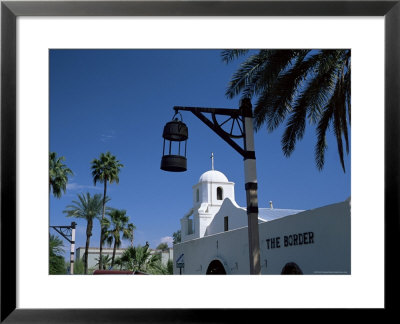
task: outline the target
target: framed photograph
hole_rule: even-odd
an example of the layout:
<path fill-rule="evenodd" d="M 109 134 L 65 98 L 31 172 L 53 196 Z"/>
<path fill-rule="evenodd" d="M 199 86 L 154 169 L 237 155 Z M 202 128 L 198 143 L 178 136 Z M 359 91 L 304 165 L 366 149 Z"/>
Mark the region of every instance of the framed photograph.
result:
<path fill-rule="evenodd" d="M 263 316 L 269 309 L 395 309 L 394 293 L 399 283 L 395 270 L 399 231 L 398 175 L 399 153 L 399 105 L 400 1 L 129 1 L 1 1 L 1 14 L 1 323 L 49 322 L 53 323 L 119 322 L 232 322 L 239 314 Z M 191 264 L 190 276 L 178 276 L 190 268 L 182 247 L 177 248 L 175 276 L 135 276 L 127 281 L 126 276 L 49 276 L 48 251 L 49 225 L 67 225 L 75 219 L 64 218 L 65 200 L 59 206 L 49 200 L 48 155 L 56 143 L 68 143 L 65 147 L 77 147 L 75 154 L 86 158 L 88 166 L 80 161 L 73 169 L 78 175 L 90 170 L 88 153 L 93 151 L 85 141 L 97 141 L 98 150 L 106 150 L 118 136 L 122 167 L 129 158 L 134 170 L 120 187 L 129 200 L 131 187 L 138 206 L 137 212 L 145 210 L 143 203 L 150 201 L 148 216 L 165 213 L 166 220 L 157 219 L 155 226 L 169 230 L 160 243 L 172 241 L 173 228 L 168 222 L 172 213 L 180 215 L 175 227 L 193 228 L 182 236 L 189 241 L 194 230 L 187 210 L 168 211 L 165 201 L 173 201 L 167 192 L 171 186 L 189 188 L 189 200 L 200 201 L 204 195 L 200 183 L 209 173 L 201 175 L 198 186 L 193 179 L 205 169 L 228 171 L 228 179 L 216 189 L 216 201 L 233 194 L 233 182 L 246 184 L 246 191 L 255 189 L 247 181 L 253 177 L 251 167 L 244 172 L 241 164 L 238 172 L 229 169 L 230 164 L 237 156 L 201 144 L 210 140 L 190 118 L 205 120 L 198 114 L 190 115 L 190 106 L 207 106 L 213 92 L 224 93 L 216 86 L 217 76 L 190 84 L 203 69 L 216 70 L 203 57 L 220 57 L 224 49 L 248 49 L 256 51 L 261 48 L 291 50 L 318 49 L 340 49 L 351 58 L 351 156 L 341 161 L 335 155 L 335 166 L 348 173 L 321 186 L 330 198 L 325 205 L 338 201 L 335 195 L 343 187 L 351 188 L 351 224 L 345 228 L 350 240 L 345 242 L 338 231 L 336 249 L 349 244 L 349 263 L 344 272 L 336 262 L 335 249 L 331 250 L 330 272 L 323 268 L 313 272 L 292 263 L 285 271 L 305 271 L 306 276 L 223 276 L 195 276 L 204 273 L 244 274 L 238 265 L 225 267 L 222 260 L 205 269 L 203 264 Z M 188 163 L 192 178 L 165 177 L 162 188 L 156 178 L 160 175 L 147 170 L 149 165 L 158 171 L 161 157 L 161 169 L 175 169 L 176 160 L 165 160 L 166 145 L 160 134 L 165 123 L 179 114 L 189 124 Z M 290 174 L 278 174 L 278 167 L 263 156 L 275 155 L 272 145 L 257 156 L 259 178 L 269 181 L 279 196 L 294 203 L 288 206 L 295 213 L 319 207 L 306 205 L 306 195 L 290 191 Z M 69 183 L 69 202 L 81 190 L 102 193 L 102 186 L 77 180 Z M 293 245 L 314 243 L 315 233 L 305 229 L 302 233 L 285 237 Z M 270 252 L 285 242 L 268 230 L 261 232 Z M 259 184 L 259 203 L 273 209 L 271 193 Z M 71 247 L 71 254 L 82 253 L 87 230 L 77 219 L 81 245 Z M 251 265 L 251 274 L 273 268 L 263 253 L 260 264 Z M 112 84 L 112 75 L 117 69 L 126 75 L 118 84 Z M 220 224 L 228 232 L 233 222 L 221 213 Z M 298 181 L 297 188 L 312 186 L 305 173 Z M 135 234 L 135 242 L 145 241 L 147 237 L 138 230 Z M 175 81 L 162 84 L 166 74 L 175 74 Z M 110 197 L 116 203 L 114 184 L 109 183 Z M 208 105 L 226 106 L 224 101 L 214 99 Z M 56 113 L 50 107 L 55 101 L 62 109 Z M 75 245 L 75 227 L 73 234 L 64 232 Z M 63 215 L 52 223 L 51 213 Z M 154 247 L 160 242 L 150 238 L 150 247 Z M 174 194 L 185 197 L 187 189 Z M 230 117 L 232 136 L 235 118 Z M 126 98 L 125 102 L 117 99 L 118 93 Z M 154 140 L 146 132 L 158 133 Z M 131 155 L 123 155 L 126 147 L 130 149 Z M 117 105 L 127 105 L 124 109 L 111 108 Z M 208 227 L 209 235 L 219 234 Z M 114 95 L 106 97 L 112 86 Z M 243 155 L 246 162 L 253 156 Z M 76 97 L 81 90 L 86 96 Z M 186 170 L 186 162 L 178 165 Z M 256 137 L 256 147 L 262 146 Z M 189 159 L 195 156 L 197 165 Z M 166 107 L 154 108 L 158 103 Z"/>

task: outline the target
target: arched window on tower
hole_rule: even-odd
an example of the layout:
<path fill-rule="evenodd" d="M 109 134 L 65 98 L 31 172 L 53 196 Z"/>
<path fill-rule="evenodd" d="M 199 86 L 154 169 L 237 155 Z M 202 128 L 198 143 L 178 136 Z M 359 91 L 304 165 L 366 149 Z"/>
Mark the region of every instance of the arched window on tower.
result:
<path fill-rule="evenodd" d="M 199 202 L 199 189 L 197 189 L 196 192 L 196 202 Z"/>
<path fill-rule="evenodd" d="M 218 187 L 217 190 L 217 200 L 223 200 L 223 191 L 222 187 Z"/>

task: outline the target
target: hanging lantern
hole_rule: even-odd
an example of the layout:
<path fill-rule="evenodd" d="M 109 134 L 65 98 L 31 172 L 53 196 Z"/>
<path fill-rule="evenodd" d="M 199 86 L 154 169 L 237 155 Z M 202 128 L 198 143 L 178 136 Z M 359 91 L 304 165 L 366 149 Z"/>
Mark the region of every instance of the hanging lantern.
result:
<path fill-rule="evenodd" d="M 179 112 L 176 112 L 172 120 L 164 126 L 163 135 L 164 140 L 163 149 L 163 154 L 160 168 L 165 171 L 178 172 L 182 172 L 187 170 L 186 148 L 188 135 L 188 129 L 186 125 L 182 121 L 182 115 L 180 120 L 176 117 Z"/>

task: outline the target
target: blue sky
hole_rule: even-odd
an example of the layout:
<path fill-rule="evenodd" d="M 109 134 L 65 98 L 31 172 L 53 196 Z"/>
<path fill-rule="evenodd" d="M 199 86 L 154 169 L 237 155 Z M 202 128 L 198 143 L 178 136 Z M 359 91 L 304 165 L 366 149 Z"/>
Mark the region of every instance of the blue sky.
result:
<path fill-rule="evenodd" d="M 183 120 L 189 128 L 189 138 L 187 144 L 188 172 L 172 173 L 160 170 L 163 142 L 162 135 L 163 127 L 174 115 L 173 106 L 197 106 L 227 108 L 238 108 L 239 98 L 227 99 L 225 93 L 229 80 L 240 64 L 241 59 L 227 65 L 221 61 L 220 50 L 50 50 L 50 150 L 66 158 L 65 164 L 75 173 L 68 183 L 67 191 L 60 200 L 50 196 L 50 225 L 68 225 L 73 221 L 77 221 L 76 247 L 85 246 L 86 221 L 66 218 L 62 211 L 82 192 L 103 193 L 103 184 L 94 186 L 90 171 L 91 161 L 103 152 L 110 151 L 124 165 L 120 173 L 120 183 L 108 185 L 109 207 L 125 209 L 136 227 L 134 245 L 144 245 L 147 240 L 153 249 L 162 241 L 171 238 L 173 233 L 180 229 L 180 218 L 192 207 L 192 186 L 196 184 L 202 173 L 211 169 L 210 154 L 214 153 L 216 170 L 223 172 L 235 184 L 236 202 L 242 206 L 246 205 L 243 158 L 196 117 L 189 112 L 182 112 Z M 345 156 L 346 174 L 342 170 L 338 156 L 335 139 L 330 131 L 328 135 L 328 147 L 324 169 L 319 172 L 315 166 L 314 149 L 316 139 L 315 128 L 307 124 L 305 137 L 298 144 L 290 159 L 283 156 L 280 144 L 283 126 L 269 134 L 264 127 L 255 134 L 257 165 L 259 207 L 267 207 L 272 199 L 275 208 L 310 209 L 345 200 L 350 196 L 350 155 Z M 91 244 L 94 248 L 99 246 L 99 223 L 95 222 Z"/>

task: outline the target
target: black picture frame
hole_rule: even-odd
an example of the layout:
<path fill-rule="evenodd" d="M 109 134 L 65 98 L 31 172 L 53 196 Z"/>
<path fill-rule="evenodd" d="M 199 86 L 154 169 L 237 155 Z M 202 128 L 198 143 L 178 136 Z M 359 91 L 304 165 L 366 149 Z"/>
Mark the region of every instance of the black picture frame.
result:
<path fill-rule="evenodd" d="M 20 16 L 383 16 L 385 20 L 385 144 L 384 200 L 385 220 L 385 306 L 383 311 L 396 311 L 397 302 L 395 298 L 399 281 L 395 268 L 400 225 L 399 214 L 399 138 L 400 117 L 399 113 L 400 89 L 400 0 L 390 1 L 284 1 L 166 1 L 1 1 L 1 241 L 0 263 L 1 279 L 1 323 L 121 323 L 168 322 L 181 323 L 218 322 L 233 322 L 239 319 L 238 313 L 249 312 L 254 320 L 260 315 L 262 320 L 272 321 L 271 315 L 264 317 L 266 310 L 254 309 L 210 309 L 206 311 L 200 309 L 17 309 L 16 276 L 16 194 L 17 190 L 16 177 L 16 126 L 16 48 L 17 40 L 16 19 Z M 304 313 L 295 312 L 295 317 Z M 285 322 L 289 315 L 285 312 Z M 370 262 L 374 262 L 373 254 Z"/>

